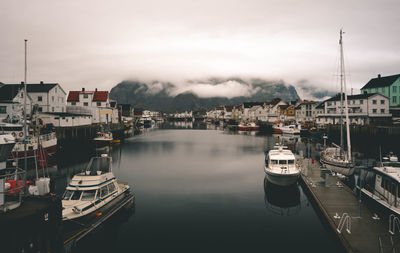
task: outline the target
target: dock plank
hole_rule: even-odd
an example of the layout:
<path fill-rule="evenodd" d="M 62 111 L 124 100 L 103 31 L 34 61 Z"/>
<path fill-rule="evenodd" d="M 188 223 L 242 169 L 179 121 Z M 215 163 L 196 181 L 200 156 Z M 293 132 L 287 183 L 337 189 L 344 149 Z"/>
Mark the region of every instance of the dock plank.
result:
<path fill-rule="evenodd" d="M 384 219 L 376 220 L 372 218 L 374 214 L 370 211 L 364 203 L 359 201 L 359 197 L 347 186 L 342 183 L 339 178 L 332 175 L 321 175 L 321 165 L 317 162 L 311 163 L 306 159 L 300 159 L 299 164 L 303 172 L 301 178 L 302 184 L 310 194 L 329 224 L 348 252 L 376 253 L 377 252 L 394 252 L 393 248 L 399 252 L 400 248 L 400 239 L 399 232 L 392 237 L 393 245 L 391 242 L 391 235 L 388 230 L 388 219 Z M 346 226 L 342 230 L 340 234 L 337 230 L 339 225 L 340 219 L 335 219 L 335 214 L 341 216 L 346 212 L 351 218 L 351 233 L 346 232 Z M 382 247 L 380 246 L 379 239 L 381 239 Z"/>

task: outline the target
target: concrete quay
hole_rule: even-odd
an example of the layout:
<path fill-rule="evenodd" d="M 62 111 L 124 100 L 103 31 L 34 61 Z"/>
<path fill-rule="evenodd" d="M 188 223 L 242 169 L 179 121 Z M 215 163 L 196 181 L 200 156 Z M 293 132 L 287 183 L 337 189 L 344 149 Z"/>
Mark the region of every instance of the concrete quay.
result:
<path fill-rule="evenodd" d="M 309 159 L 299 159 L 298 162 L 302 170 L 300 181 L 305 193 L 309 195 L 314 207 L 318 210 L 332 231 L 342 244 L 344 248 L 347 252 L 360 252 L 364 253 L 375 252 L 400 252 L 400 231 L 396 230 L 393 236 L 389 231 L 389 217 L 380 217 L 368 209 L 366 205 L 354 191 L 347 186 L 336 176 L 331 175 L 330 171 L 325 170 L 316 160 L 313 164 Z"/>

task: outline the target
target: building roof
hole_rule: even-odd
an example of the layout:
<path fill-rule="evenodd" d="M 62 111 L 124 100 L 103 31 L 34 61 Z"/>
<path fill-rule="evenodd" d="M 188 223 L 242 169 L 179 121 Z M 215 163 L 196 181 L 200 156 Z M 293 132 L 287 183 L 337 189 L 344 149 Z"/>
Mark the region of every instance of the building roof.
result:
<path fill-rule="evenodd" d="M 278 107 L 282 110 L 286 110 L 290 105 L 279 105 Z"/>
<path fill-rule="evenodd" d="M 363 94 L 351 95 L 347 95 L 347 99 L 349 100 L 356 99 L 365 99 L 378 94 L 374 93 L 370 93 L 368 94 Z M 323 102 L 332 101 L 340 101 L 341 94 L 339 93 L 335 95 L 335 96 L 328 99 Z M 344 94 L 342 94 L 343 98 L 344 100 Z"/>
<path fill-rule="evenodd" d="M 233 108 L 233 106 L 231 105 L 226 105 L 224 106 L 226 111 L 228 112 L 232 112 Z"/>
<path fill-rule="evenodd" d="M 320 102 L 319 103 L 315 108 L 318 109 L 324 109 L 324 101 Z"/>
<path fill-rule="evenodd" d="M 20 89 L 20 84 L 0 84 L 0 101 L 11 101 L 15 98 L 18 93 Z"/>
<path fill-rule="evenodd" d="M 382 77 L 379 74 L 377 78 L 375 78 L 371 79 L 368 83 L 361 88 L 361 89 L 374 88 L 381 87 L 385 87 L 389 86 L 393 83 L 399 78 L 400 78 L 400 74 L 396 74 L 398 75 L 394 75 Z"/>
<path fill-rule="evenodd" d="M 40 82 L 42 83 L 34 84 L 27 84 L 27 92 L 48 92 L 53 88 L 59 84 L 57 83 L 46 83 Z"/>
<path fill-rule="evenodd" d="M 92 102 L 106 102 L 108 98 L 108 91 L 70 91 L 67 98 L 67 102 L 79 102 L 79 94 L 93 94 Z"/>

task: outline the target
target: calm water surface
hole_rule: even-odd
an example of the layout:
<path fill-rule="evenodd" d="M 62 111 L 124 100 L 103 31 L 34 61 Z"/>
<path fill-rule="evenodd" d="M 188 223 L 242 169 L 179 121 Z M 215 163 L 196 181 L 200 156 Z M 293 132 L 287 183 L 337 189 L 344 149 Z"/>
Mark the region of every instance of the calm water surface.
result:
<path fill-rule="evenodd" d="M 267 183 L 263 169 L 264 159 L 264 151 L 272 147 L 277 140 L 274 136 L 259 136 L 232 134 L 217 130 L 163 130 L 146 131 L 144 134 L 126 139 L 124 143 L 110 151 L 113 158 L 114 173 L 120 180 L 129 182 L 136 195 L 136 203 L 135 213 L 130 215 L 121 214 L 105 225 L 101 231 L 91 236 L 79 249 L 83 252 L 91 251 L 104 252 L 263 252 L 341 252 L 340 246 L 323 224 L 299 186 L 281 189 Z M 71 175 L 81 170 L 86 162 L 80 164 L 59 166 L 56 190 L 62 192 Z M 291 147 L 297 150 L 305 149 L 304 145 L 297 144 Z"/>

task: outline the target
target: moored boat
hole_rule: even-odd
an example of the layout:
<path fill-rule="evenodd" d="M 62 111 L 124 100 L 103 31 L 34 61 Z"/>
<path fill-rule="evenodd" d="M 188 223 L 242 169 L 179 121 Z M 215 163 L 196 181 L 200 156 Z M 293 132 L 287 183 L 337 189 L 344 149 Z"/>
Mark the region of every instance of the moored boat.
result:
<path fill-rule="evenodd" d="M 289 126 L 284 126 L 279 129 L 281 129 L 283 134 L 300 134 L 300 129 L 295 125 L 287 125 Z"/>
<path fill-rule="evenodd" d="M 93 157 L 84 171 L 74 176 L 69 183 L 63 196 L 62 201 L 63 210 L 62 213 L 62 217 L 63 221 L 76 220 L 92 215 L 96 215 L 96 211 L 105 206 L 114 203 L 113 200 L 120 198 L 123 194 L 131 192 L 128 184 L 118 182 L 112 171 L 111 164 L 111 158 L 106 155 L 102 155 L 101 157 Z"/>
<path fill-rule="evenodd" d="M 98 147 L 102 146 L 107 145 L 113 142 L 113 134 L 110 132 L 97 132 L 96 137 L 93 139 Z"/>
<path fill-rule="evenodd" d="M 294 154 L 288 149 L 284 146 L 276 146 L 268 152 L 265 159 L 265 165 L 264 169 L 267 178 L 271 183 L 282 186 L 286 186 L 291 185 L 296 183 L 298 178 L 300 174 L 300 170 L 298 167 Z"/>
<path fill-rule="evenodd" d="M 259 130 L 259 126 L 254 122 L 241 122 L 238 126 L 240 131 L 257 131 Z"/>

